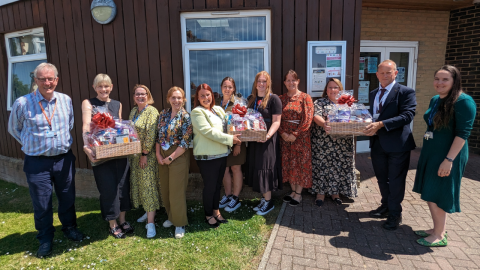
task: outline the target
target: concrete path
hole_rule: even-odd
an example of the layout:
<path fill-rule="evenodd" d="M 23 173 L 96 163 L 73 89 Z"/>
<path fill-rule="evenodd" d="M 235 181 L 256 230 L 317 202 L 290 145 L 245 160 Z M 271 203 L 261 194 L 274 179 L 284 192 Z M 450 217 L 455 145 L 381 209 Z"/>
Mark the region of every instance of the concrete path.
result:
<path fill-rule="evenodd" d="M 303 203 L 296 207 L 284 206 L 283 216 L 279 217 L 260 267 L 264 269 L 475 269 L 480 268 L 480 156 L 471 154 L 466 172 L 462 181 L 461 204 L 462 213 L 448 215 L 447 226 L 449 238 L 447 247 L 437 248 L 426 248 L 415 243 L 416 237 L 412 230 L 427 229 L 432 226 L 430 214 L 426 203 L 420 199 L 418 194 L 411 192 L 413 184 L 420 150 L 415 150 L 412 155 L 407 181 L 405 199 L 403 203 L 403 225 L 396 231 L 386 231 L 380 226 L 384 221 L 368 218 L 368 212 L 379 206 L 380 196 L 369 154 L 357 154 L 357 169 L 361 171 L 362 180 L 358 196 L 354 201 L 347 201 L 343 206 L 336 206 L 328 197 L 322 209 L 314 206 L 314 196 L 303 193 Z"/>

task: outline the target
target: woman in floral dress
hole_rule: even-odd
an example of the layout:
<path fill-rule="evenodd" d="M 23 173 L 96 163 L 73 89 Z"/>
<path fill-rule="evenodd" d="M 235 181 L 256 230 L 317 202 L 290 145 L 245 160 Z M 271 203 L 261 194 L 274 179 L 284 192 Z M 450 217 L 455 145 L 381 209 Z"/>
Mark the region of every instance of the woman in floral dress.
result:
<path fill-rule="evenodd" d="M 301 201 L 301 193 L 304 188 L 310 188 L 312 184 L 311 142 L 310 139 L 310 127 L 313 116 L 313 103 L 311 97 L 307 94 L 302 92 L 297 88 L 300 81 L 296 72 L 290 69 L 284 76 L 284 83 L 288 91 L 280 97 L 282 104 L 282 119 L 279 131 L 281 136 L 282 168 L 283 182 L 289 182 L 292 189 L 292 193 L 284 197 L 284 201 L 288 202 L 292 206 L 297 206 Z"/>
<path fill-rule="evenodd" d="M 311 192 L 317 195 L 315 203 L 318 207 L 323 206 L 325 195 L 331 195 L 332 199 L 339 205 L 343 203 L 339 196 L 341 194 L 350 198 L 357 196 L 357 191 L 354 158 L 354 146 L 353 137 L 345 137 L 333 138 L 325 132 L 331 129 L 327 125 L 328 106 L 336 104 L 339 91 L 343 90 L 343 85 L 338 79 L 330 78 L 324 90 L 322 97 L 314 102 L 315 111 L 314 114 L 314 120 L 315 124 L 312 124 L 311 135 L 313 178 L 313 182 Z"/>
<path fill-rule="evenodd" d="M 130 111 L 129 119 L 133 121 L 138 134 L 138 138 L 141 143 L 142 153 L 138 155 L 129 156 L 129 161 L 131 165 L 131 173 L 130 177 L 131 189 L 131 197 L 134 208 L 138 208 L 141 204 L 147 214 L 147 238 L 155 237 L 156 233 L 154 222 L 155 213 L 161 206 L 158 175 L 158 164 L 156 158 L 155 143 L 157 135 L 157 127 L 159 116 L 157 109 L 150 105 L 154 103 L 149 89 L 143 85 L 136 85 L 134 88 L 134 101 L 136 106 Z"/>

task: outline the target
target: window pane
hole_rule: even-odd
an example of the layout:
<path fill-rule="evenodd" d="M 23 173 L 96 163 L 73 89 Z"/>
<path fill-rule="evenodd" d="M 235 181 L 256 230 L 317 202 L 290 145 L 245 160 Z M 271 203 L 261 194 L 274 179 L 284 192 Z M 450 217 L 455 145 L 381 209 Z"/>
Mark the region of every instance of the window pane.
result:
<path fill-rule="evenodd" d="M 9 38 L 10 53 L 12 57 L 13 56 L 29 55 L 33 54 L 46 53 L 44 34 L 42 33 L 35 34 L 15 37 L 13 38 Z"/>
<path fill-rule="evenodd" d="M 190 82 L 192 102 L 192 109 L 194 104 L 193 99 L 197 86 L 203 83 L 207 83 L 215 93 L 221 94 L 220 84 L 223 78 L 228 76 L 233 78 L 235 81 L 237 93 L 241 93 L 244 97 L 248 97 L 251 93 L 252 85 L 256 74 L 264 69 L 264 49 L 241 49 L 237 50 L 202 50 L 189 52 L 190 62 Z M 216 98 L 219 95 L 215 94 Z"/>
<path fill-rule="evenodd" d="M 218 18 L 186 19 L 186 28 L 187 42 L 215 42 L 238 41 L 253 41 L 266 40 L 266 19 L 265 15 L 260 17 L 227 18 Z"/>
<path fill-rule="evenodd" d="M 13 104 L 16 99 L 20 97 L 29 93 L 33 92 L 37 87 L 34 81 L 34 77 L 33 72 L 36 67 L 41 63 L 47 62 L 45 60 L 38 60 L 34 61 L 22 62 L 12 64 L 12 79 L 11 77 L 12 87 L 11 104 Z"/>

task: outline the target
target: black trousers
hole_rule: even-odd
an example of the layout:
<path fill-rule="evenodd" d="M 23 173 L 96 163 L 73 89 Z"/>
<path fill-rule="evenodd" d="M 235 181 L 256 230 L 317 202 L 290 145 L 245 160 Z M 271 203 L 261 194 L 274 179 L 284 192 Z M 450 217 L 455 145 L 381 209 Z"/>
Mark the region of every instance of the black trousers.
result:
<path fill-rule="evenodd" d="M 224 174 L 225 174 L 226 164 L 227 157 L 217 158 L 219 159 L 205 160 L 198 160 L 196 161 L 201 173 L 204 185 L 203 194 L 203 200 L 205 215 L 208 216 L 213 216 L 213 211 L 219 209 L 220 192 Z"/>
<path fill-rule="evenodd" d="M 129 179 L 130 172 L 127 159 L 123 158 L 124 159 L 113 159 L 92 167 L 97 188 L 100 194 L 100 203 L 102 218 L 107 221 L 114 220 L 119 217 L 120 212 L 128 211 L 131 209 L 130 194 L 130 183 Z"/>
<path fill-rule="evenodd" d="M 53 225 L 52 192 L 54 187 L 58 202 L 58 215 L 59 219 L 62 224 L 62 230 L 72 227 L 76 227 L 75 194 L 75 157 L 71 150 L 65 154 L 51 157 L 41 156 L 25 156 L 23 169 L 26 174 L 30 194 L 34 210 L 34 215 L 35 227 L 38 231 L 37 238 L 41 244 L 53 241 L 55 229 Z"/>
<path fill-rule="evenodd" d="M 406 181 L 406 177 L 408 172 L 411 151 L 399 152 L 385 152 L 380 143 L 379 138 L 374 138 L 371 150 L 371 156 L 373 168 L 379 185 L 380 192 L 382 197 L 381 202 L 382 206 L 388 207 L 390 215 L 401 216 L 402 208 L 401 204 L 404 198 Z"/>

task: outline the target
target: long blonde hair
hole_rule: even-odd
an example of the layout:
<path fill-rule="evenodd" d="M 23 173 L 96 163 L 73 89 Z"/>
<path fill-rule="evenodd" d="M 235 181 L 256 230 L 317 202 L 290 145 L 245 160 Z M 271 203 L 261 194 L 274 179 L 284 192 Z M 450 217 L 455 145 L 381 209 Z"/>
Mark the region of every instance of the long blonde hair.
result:
<path fill-rule="evenodd" d="M 257 83 L 258 79 L 262 74 L 266 79 L 266 88 L 265 95 L 262 102 L 260 106 L 264 109 L 267 105 L 269 100 L 272 93 L 271 86 L 271 79 L 269 74 L 265 71 L 260 71 L 255 77 L 252 88 L 251 98 L 248 104 L 248 107 L 252 106 L 252 105 L 255 101 L 258 95 L 257 90 Z"/>

